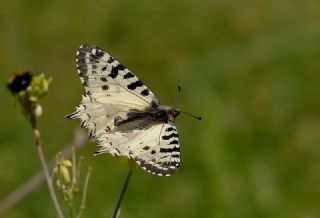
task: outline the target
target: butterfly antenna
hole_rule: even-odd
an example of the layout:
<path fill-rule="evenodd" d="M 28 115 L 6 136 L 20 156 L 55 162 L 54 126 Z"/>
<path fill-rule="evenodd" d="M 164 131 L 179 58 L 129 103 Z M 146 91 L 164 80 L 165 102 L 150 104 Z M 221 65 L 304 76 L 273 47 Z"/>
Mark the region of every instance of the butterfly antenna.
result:
<path fill-rule="evenodd" d="M 200 120 L 203 118 L 201 116 L 197 116 L 183 111 L 180 111 L 180 112 L 188 115 L 196 119 Z M 181 94 L 181 86 L 178 85 L 177 89 L 178 91 L 176 97 L 176 105 L 179 105 L 177 104 L 178 102 L 178 97 L 180 92 Z"/>
<path fill-rule="evenodd" d="M 177 92 L 175 101 L 175 105 L 178 106 L 178 101 L 180 91 L 181 93 L 181 88 L 179 85 L 177 88 L 178 92 Z"/>
<path fill-rule="evenodd" d="M 202 117 L 201 116 L 197 116 L 184 111 L 180 111 L 180 112 L 190 116 L 196 119 L 201 120 L 202 120 Z"/>

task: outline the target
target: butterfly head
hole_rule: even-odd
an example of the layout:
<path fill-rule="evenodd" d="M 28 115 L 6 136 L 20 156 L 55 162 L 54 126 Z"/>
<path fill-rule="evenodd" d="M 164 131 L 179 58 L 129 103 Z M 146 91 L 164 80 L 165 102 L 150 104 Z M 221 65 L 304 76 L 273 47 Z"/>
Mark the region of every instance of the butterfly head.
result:
<path fill-rule="evenodd" d="M 172 108 L 174 107 L 160 105 L 158 109 L 158 113 L 162 113 L 165 114 L 166 119 L 168 119 L 172 121 L 174 121 L 175 118 L 180 114 L 181 110 L 178 108 Z"/>
<path fill-rule="evenodd" d="M 175 118 L 180 114 L 181 110 L 178 108 L 171 108 L 168 110 L 168 114 L 174 118 Z"/>

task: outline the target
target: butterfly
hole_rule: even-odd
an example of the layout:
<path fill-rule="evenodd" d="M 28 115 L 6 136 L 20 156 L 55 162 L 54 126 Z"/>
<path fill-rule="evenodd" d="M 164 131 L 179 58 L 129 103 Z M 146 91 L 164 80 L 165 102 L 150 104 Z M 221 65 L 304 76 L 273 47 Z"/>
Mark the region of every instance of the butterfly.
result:
<path fill-rule="evenodd" d="M 180 152 L 179 139 L 175 123 L 175 118 L 181 113 L 180 109 L 168 106 L 161 105 L 156 97 L 149 88 L 128 69 L 109 54 L 100 48 L 93 45 L 83 45 L 77 50 L 76 58 L 77 70 L 81 81 L 85 89 L 85 93 L 82 97 L 81 105 L 76 106 L 76 111 L 65 118 L 74 119 L 79 118 L 82 122 L 80 127 L 89 129 L 89 138 L 96 141 L 100 148 L 95 154 L 109 153 L 114 156 L 124 156 L 135 161 L 143 170 L 161 176 L 169 176 L 176 172 L 180 165 Z"/>

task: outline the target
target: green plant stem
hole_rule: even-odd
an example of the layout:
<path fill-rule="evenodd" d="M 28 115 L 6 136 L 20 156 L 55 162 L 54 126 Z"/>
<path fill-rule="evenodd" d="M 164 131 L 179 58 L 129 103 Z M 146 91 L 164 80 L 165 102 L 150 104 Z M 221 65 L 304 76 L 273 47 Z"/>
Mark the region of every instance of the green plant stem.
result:
<path fill-rule="evenodd" d="M 77 180 L 78 176 L 77 178 L 77 173 L 76 164 L 77 166 L 76 160 L 75 149 L 76 148 L 72 147 L 72 184 L 75 184 Z"/>
<path fill-rule="evenodd" d="M 85 208 L 86 200 L 87 191 L 88 189 L 89 179 L 91 175 L 91 171 L 92 169 L 90 166 L 89 168 L 86 175 L 83 191 L 83 195 L 82 196 L 80 210 L 78 215 L 77 218 L 80 218 Z"/>
<path fill-rule="evenodd" d="M 44 173 L 47 183 L 48 187 L 56 212 L 58 218 L 64 218 L 61 208 L 59 204 L 53 187 L 48 170 L 48 167 L 46 163 L 42 148 L 42 145 L 40 135 L 40 131 L 36 128 L 35 123 L 36 122 L 31 122 L 32 124 L 33 132 L 35 140 L 36 146 L 36 147 L 40 160 Z"/>
<path fill-rule="evenodd" d="M 133 172 L 133 170 L 131 166 L 130 169 L 126 178 L 125 182 L 124 182 L 122 190 L 117 203 L 115 210 L 113 214 L 113 218 L 117 218 L 117 216 L 119 212 L 121 204 L 122 201 L 128 187 L 129 182 L 132 174 Z"/>

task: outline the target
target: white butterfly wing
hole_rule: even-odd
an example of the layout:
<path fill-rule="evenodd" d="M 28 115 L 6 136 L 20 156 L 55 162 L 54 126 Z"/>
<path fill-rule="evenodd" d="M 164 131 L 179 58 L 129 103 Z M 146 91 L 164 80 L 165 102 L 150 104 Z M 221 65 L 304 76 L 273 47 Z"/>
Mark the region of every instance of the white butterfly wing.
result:
<path fill-rule="evenodd" d="M 97 141 L 99 146 L 101 147 L 97 154 L 104 153 L 110 153 L 115 156 L 125 156 L 136 161 L 141 168 L 153 174 L 164 176 L 164 175 L 169 176 L 173 174 L 180 166 L 180 152 L 179 141 L 177 131 L 174 125 L 169 123 L 164 123 L 160 124 L 154 125 L 148 129 L 143 131 L 137 130 L 125 134 L 121 133 L 112 133 L 110 134 L 104 133 L 99 136 Z"/>
<path fill-rule="evenodd" d="M 143 169 L 151 173 L 162 176 L 170 176 L 179 168 L 180 164 L 180 149 L 178 135 L 176 128 L 173 123 L 164 123 L 155 125 L 150 128 L 140 135 L 133 140 L 129 142 L 129 152 L 130 158 L 134 159 L 138 164 Z"/>
<path fill-rule="evenodd" d="M 158 104 L 158 101 L 155 96 L 136 76 L 110 55 L 98 47 L 91 45 L 83 45 L 78 50 L 76 59 L 78 72 L 87 93 L 94 95 L 99 94 L 99 97 L 104 97 L 102 100 L 110 99 L 111 103 L 116 104 L 121 103 L 119 104 L 131 105 L 135 107 L 144 105 L 145 106 L 150 104 L 153 102 Z"/>

